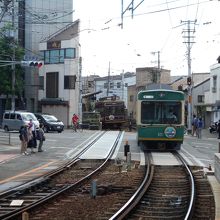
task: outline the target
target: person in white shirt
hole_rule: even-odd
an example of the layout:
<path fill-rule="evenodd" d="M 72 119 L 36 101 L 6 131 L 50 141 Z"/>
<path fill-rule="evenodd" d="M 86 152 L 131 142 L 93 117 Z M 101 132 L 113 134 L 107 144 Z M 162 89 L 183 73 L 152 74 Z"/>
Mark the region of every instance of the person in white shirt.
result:
<path fill-rule="evenodd" d="M 31 149 L 31 153 L 35 153 L 34 148 L 38 147 L 37 146 L 36 133 L 36 127 L 31 118 L 28 125 L 28 127 L 31 129 L 32 133 L 32 138 L 33 139 L 29 140 L 28 147 L 32 148 Z"/>

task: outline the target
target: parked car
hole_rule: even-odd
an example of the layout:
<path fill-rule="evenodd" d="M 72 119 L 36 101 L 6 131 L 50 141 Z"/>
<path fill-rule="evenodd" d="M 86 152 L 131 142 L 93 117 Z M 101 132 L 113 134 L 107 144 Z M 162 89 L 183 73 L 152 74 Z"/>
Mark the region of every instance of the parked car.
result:
<path fill-rule="evenodd" d="M 16 130 L 20 130 L 21 127 L 28 124 L 30 121 L 31 118 L 37 129 L 39 126 L 39 122 L 33 113 L 24 111 L 5 111 L 3 115 L 2 126 L 2 127 L 5 131 Z"/>
<path fill-rule="evenodd" d="M 218 121 L 216 122 L 211 122 L 211 125 L 209 127 L 209 132 L 212 133 L 218 132 L 217 131 L 218 125 Z"/>
<path fill-rule="evenodd" d="M 34 113 L 39 122 L 43 124 L 44 127 L 43 128 L 46 133 L 50 131 L 58 131 L 56 132 L 61 133 L 64 129 L 64 123 L 56 118 L 54 115 L 47 114 L 41 113 Z"/>

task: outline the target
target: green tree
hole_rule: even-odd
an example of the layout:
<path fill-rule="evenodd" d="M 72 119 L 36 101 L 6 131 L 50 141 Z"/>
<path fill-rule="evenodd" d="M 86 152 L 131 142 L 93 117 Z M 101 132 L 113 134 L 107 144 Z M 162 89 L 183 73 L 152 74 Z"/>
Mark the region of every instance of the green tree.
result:
<path fill-rule="evenodd" d="M 10 102 L 9 98 L 13 93 L 16 95 L 14 96 L 19 97 L 19 98 L 23 96 L 24 84 L 24 71 L 20 64 L 16 64 L 16 62 L 20 62 L 22 59 L 24 54 L 24 50 L 19 45 L 14 38 L 8 36 L 8 34 L 12 29 L 10 25 L 7 25 L 0 29 L 0 61 L 1 59 L 0 66 L 0 95 L 5 95 L 7 100 L 5 102 L 9 104 L 5 107 L 10 109 Z M 12 68 L 13 63 L 11 62 L 12 60 L 15 64 L 15 79 L 14 92 L 12 91 L 12 73 L 13 69 Z M 13 59 L 13 54 L 15 55 L 14 60 Z"/>

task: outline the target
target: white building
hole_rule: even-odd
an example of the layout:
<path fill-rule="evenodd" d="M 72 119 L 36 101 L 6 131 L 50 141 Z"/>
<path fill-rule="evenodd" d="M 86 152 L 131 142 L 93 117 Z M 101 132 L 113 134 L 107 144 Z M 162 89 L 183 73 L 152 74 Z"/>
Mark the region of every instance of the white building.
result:
<path fill-rule="evenodd" d="M 211 121 L 218 121 L 220 118 L 220 63 L 218 63 L 213 65 L 212 65 L 210 69 L 210 91 L 206 92 L 205 95 L 205 102 L 207 106 L 206 112 L 207 111 L 211 112 Z"/>
<path fill-rule="evenodd" d="M 39 99 L 38 100 L 42 110 L 42 112 L 52 114 L 56 116 L 64 122 L 65 126 L 70 126 L 73 113 L 78 114 L 81 118 L 81 106 L 82 106 L 80 97 L 81 67 L 80 47 L 79 40 L 79 19 L 73 23 L 74 24 L 69 25 L 61 30 L 60 31 L 39 44 L 39 48 L 44 58 L 44 65 L 40 68 L 39 73 L 39 80 L 40 84 L 38 94 Z"/>
<path fill-rule="evenodd" d="M 94 79 L 95 81 L 95 91 L 103 91 L 95 96 L 97 100 L 100 98 L 110 96 L 116 96 L 120 97 L 120 99 L 124 101 L 127 108 L 128 99 L 128 95 L 127 97 L 128 91 L 128 86 L 131 86 L 136 84 L 136 77 L 135 73 L 129 73 L 129 72 L 124 74 L 118 75 L 108 76 L 96 78 Z"/>

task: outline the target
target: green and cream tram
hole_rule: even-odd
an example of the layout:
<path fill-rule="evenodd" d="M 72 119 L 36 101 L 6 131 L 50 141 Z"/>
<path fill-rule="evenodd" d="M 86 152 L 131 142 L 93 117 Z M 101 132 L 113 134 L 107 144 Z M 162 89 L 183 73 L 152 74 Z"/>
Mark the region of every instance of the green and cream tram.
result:
<path fill-rule="evenodd" d="M 163 89 L 156 89 L 152 90 L 139 91 L 137 99 L 137 116 L 136 120 L 137 124 L 137 137 L 138 145 L 142 147 L 144 150 L 148 149 L 152 150 L 157 149 L 162 150 L 171 149 L 180 149 L 181 144 L 183 143 L 184 133 L 184 93 L 180 91 L 169 90 Z"/>

